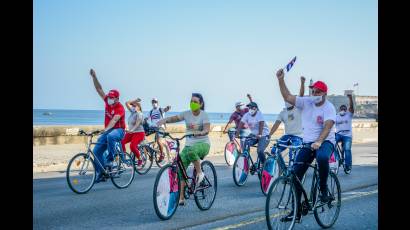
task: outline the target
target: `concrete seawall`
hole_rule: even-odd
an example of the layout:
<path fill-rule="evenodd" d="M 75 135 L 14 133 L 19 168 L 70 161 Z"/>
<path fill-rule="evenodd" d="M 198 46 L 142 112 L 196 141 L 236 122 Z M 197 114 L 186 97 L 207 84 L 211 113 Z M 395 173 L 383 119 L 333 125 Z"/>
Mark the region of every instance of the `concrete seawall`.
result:
<path fill-rule="evenodd" d="M 33 126 L 33 146 L 48 145 L 73 144 L 86 143 L 87 137 L 77 135 L 80 129 L 88 132 L 94 130 L 103 129 L 103 125 L 90 125 L 88 126 Z M 353 142 L 359 142 L 378 141 L 378 122 L 370 121 L 369 122 L 363 121 L 353 121 Z M 176 134 L 185 132 L 185 124 L 167 124 L 167 132 Z M 216 136 L 220 136 L 225 124 L 211 124 L 211 130 L 210 137 Z M 284 134 L 283 125 L 282 123 L 274 136 L 276 138 Z M 269 123 L 269 127 L 271 128 L 273 124 Z"/>

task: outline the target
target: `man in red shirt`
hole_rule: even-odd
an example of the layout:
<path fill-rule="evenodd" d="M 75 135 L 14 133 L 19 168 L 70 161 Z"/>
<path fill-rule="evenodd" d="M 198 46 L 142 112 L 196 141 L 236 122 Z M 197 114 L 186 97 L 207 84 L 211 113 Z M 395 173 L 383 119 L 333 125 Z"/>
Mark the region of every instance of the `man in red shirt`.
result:
<path fill-rule="evenodd" d="M 119 101 L 119 92 L 113 89 L 108 92 L 108 94 L 105 94 L 96 76 L 95 70 L 91 69 L 90 74 L 97 92 L 105 103 L 105 119 L 104 123 L 105 127 L 104 131 L 98 139 L 93 151 L 95 155 L 101 163 L 103 167 L 111 166 L 114 159 L 114 155 L 115 151 L 114 148 L 116 143 L 121 141 L 124 137 L 125 121 L 125 110 L 123 106 Z M 96 168 L 97 176 L 96 183 L 105 180 L 102 174 L 102 169 L 100 165 L 96 161 Z M 103 158 L 103 154 L 108 148 L 107 165 Z"/>

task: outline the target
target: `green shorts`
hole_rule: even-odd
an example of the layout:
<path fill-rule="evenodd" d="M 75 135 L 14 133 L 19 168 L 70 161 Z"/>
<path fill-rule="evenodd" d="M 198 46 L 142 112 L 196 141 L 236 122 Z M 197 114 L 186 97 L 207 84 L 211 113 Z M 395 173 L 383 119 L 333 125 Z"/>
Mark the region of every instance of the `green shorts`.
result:
<path fill-rule="evenodd" d="M 181 153 L 180 152 L 180 157 L 184 166 L 185 170 L 187 169 L 191 162 L 202 159 L 209 153 L 210 148 L 210 144 L 206 143 L 197 143 L 192 146 L 185 146 Z M 181 175 L 179 171 L 180 177 Z"/>

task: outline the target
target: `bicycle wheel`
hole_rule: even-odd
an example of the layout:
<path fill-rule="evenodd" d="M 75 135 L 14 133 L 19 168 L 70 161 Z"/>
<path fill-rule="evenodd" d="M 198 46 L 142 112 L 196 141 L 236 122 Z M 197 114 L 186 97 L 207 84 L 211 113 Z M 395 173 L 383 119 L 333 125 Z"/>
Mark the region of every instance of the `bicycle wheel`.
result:
<path fill-rule="evenodd" d="M 138 161 L 133 153 L 132 156 L 131 156 L 134 161 L 135 165 L 135 172 L 136 172 L 141 175 L 143 175 L 147 173 L 150 169 L 152 167 L 153 161 L 152 156 L 150 150 L 150 148 L 144 145 L 140 146 L 138 146 L 138 150 L 139 149 L 142 162 L 143 163 L 139 166 L 137 165 Z"/>
<path fill-rule="evenodd" d="M 234 183 L 238 186 L 242 186 L 246 183 L 249 173 L 249 167 L 250 161 L 249 163 L 249 158 L 245 156 L 242 154 L 236 159 L 233 168 L 233 177 Z"/>
<path fill-rule="evenodd" d="M 169 149 L 167 145 L 163 143 L 161 143 L 163 147 L 164 154 L 164 158 L 160 161 L 160 157 L 161 155 L 159 150 L 159 146 L 157 149 L 158 150 L 156 154 L 154 155 L 156 156 L 155 159 L 156 165 L 160 168 L 161 168 L 165 165 L 172 162 L 171 155 L 170 157 Z"/>
<path fill-rule="evenodd" d="M 260 185 L 262 192 L 265 196 L 267 195 L 270 187 L 275 179 L 279 177 L 282 173 L 279 165 L 277 160 L 272 156 L 269 156 L 264 165 L 263 168 L 261 176 Z"/>
<path fill-rule="evenodd" d="M 88 192 L 92 187 L 96 178 L 96 171 L 94 162 L 91 157 L 84 153 L 79 153 L 72 158 L 69 162 L 66 173 L 66 178 L 70 189 L 74 192 L 79 194 L 83 194 Z"/>
<path fill-rule="evenodd" d="M 314 215 L 317 222 L 322 228 L 329 228 L 333 226 L 337 219 L 339 215 L 341 204 L 341 195 L 340 184 L 338 179 L 336 175 L 330 171 L 328 181 L 328 191 L 332 198 L 332 200 L 327 203 L 323 203 L 319 201 L 316 204 L 314 208 Z M 319 186 L 316 186 L 316 194 L 319 194 Z"/>
<path fill-rule="evenodd" d="M 225 145 L 224 154 L 225 160 L 228 166 L 232 166 L 234 164 L 236 157 L 237 159 L 238 153 L 238 149 L 235 142 L 234 141 L 230 141 Z"/>
<path fill-rule="evenodd" d="M 291 229 L 294 227 L 297 210 L 297 204 L 296 199 L 297 199 L 295 191 L 294 186 L 290 178 L 283 176 L 279 176 L 273 183 L 269 190 L 266 201 L 265 208 L 265 215 L 268 227 L 268 229 Z M 291 214 L 292 214 L 292 221 L 284 221 L 283 218 Z"/>
<path fill-rule="evenodd" d="M 114 185 L 115 186 L 120 189 L 126 188 L 127 187 L 131 184 L 133 180 L 135 175 L 134 170 L 135 170 L 134 165 L 134 161 L 131 156 L 131 155 L 127 153 L 122 153 L 124 154 L 120 157 L 116 157 L 115 161 L 117 165 L 116 167 L 112 169 L 111 174 L 111 180 Z"/>
<path fill-rule="evenodd" d="M 201 164 L 201 168 L 203 172 L 205 175 L 204 180 L 202 181 L 200 185 L 198 185 L 197 190 L 194 195 L 195 200 L 196 204 L 200 210 L 208 210 L 212 205 L 215 199 L 217 190 L 217 178 L 216 171 L 213 165 L 210 161 L 203 161 Z"/>
<path fill-rule="evenodd" d="M 160 219 L 165 220 L 169 219 L 173 216 L 176 211 L 178 204 L 180 192 L 180 181 L 177 173 L 178 167 L 174 165 L 165 165 L 158 173 L 155 180 L 153 192 L 153 200 L 155 211 L 157 215 Z"/>

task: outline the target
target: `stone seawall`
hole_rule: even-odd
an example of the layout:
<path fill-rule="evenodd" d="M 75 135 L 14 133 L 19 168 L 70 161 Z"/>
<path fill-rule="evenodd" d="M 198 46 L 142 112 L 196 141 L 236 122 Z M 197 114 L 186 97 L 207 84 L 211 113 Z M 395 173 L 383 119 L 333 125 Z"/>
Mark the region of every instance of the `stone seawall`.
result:
<path fill-rule="evenodd" d="M 104 129 L 102 125 L 91 125 L 87 126 L 33 126 L 33 146 L 46 145 L 72 144 L 85 143 L 88 137 L 80 136 L 78 135 L 78 131 L 81 129 L 87 132 L 100 129 Z M 362 121 L 353 121 L 352 125 L 353 127 L 353 137 L 355 142 L 362 142 L 367 140 L 372 141 L 378 141 L 378 122 L 368 121 L 370 122 Z M 167 124 L 167 132 L 176 134 L 185 132 L 185 124 Z M 225 124 L 212 124 L 210 136 L 220 136 Z M 283 123 L 281 125 L 274 135 L 275 138 L 283 135 Z M 268 125 L 270 129 L 274 123 L 270 123 Z"/>

